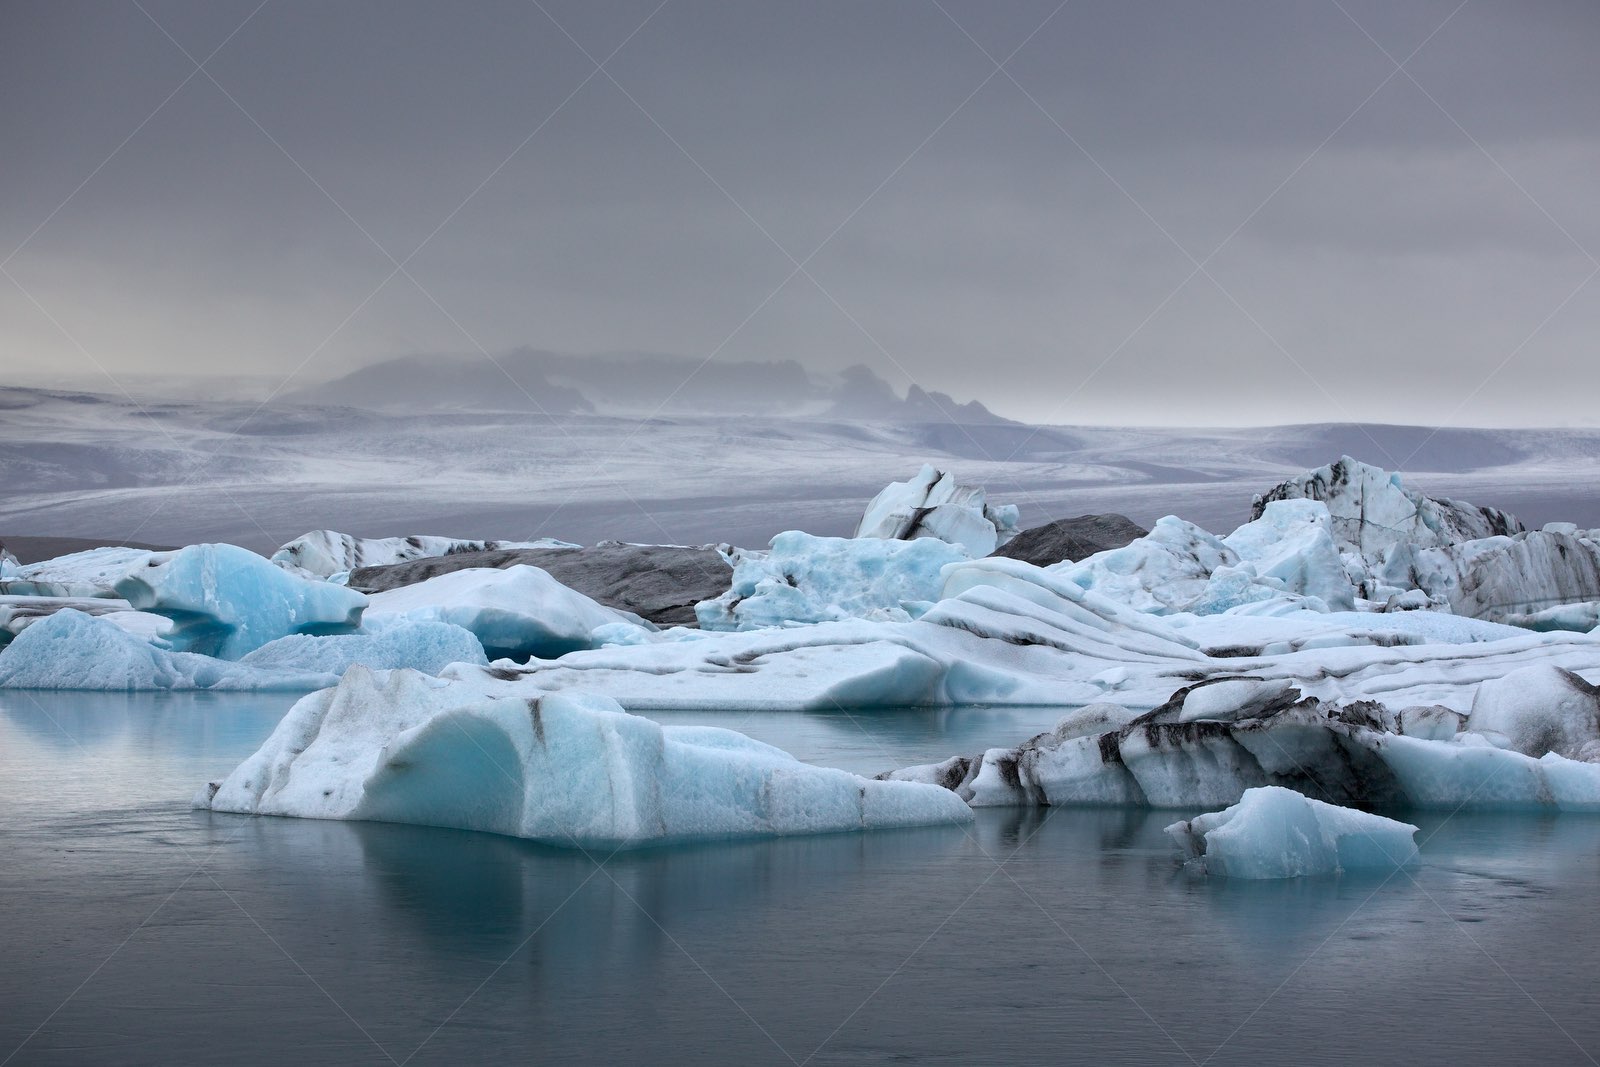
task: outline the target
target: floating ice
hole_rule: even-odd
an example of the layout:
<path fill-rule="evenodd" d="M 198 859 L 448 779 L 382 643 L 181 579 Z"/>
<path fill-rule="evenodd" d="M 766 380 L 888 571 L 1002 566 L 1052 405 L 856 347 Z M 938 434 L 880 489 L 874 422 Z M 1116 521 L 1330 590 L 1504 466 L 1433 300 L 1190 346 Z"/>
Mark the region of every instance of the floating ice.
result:
<path fill-rule="evenodd" d="M 1600 690 L 1570 671 L 1547 665 L 1532 665 L 1480 683 L 1464 729 L 1482 735 L 1498 746 L 1536 757 L 1552 752 L 1571 759 L 1600 763 Z"/>
<path fill-rule="evenodd" d="M 1345 456 L 1336 462 L 1287 481 L 1255 498 L 1252 518 L 1259 518 L 1273 501 L 1299 499 L 1323 501 L 1331 514 L 1333 535 L 1342 550 L 1354 552 L 1375 561 L 1389 548 L 1403 544 L 1435 547 L 1522 531 L 1525 527 L 1513 516 L 1501 510 L 1444 499 L 1431 498 L 1404 486 L 1400 476 Z"/>
<path fill-rule="evenodd" d="M 149 690 L 310 690 L 334 683 L 334 674 L 299 670 L 275 670 L 224 661 L 203 655 L 171 651 L 124 630 L 107 617 L 95 617 L 70 608 L 56 612 L 27 627 L 0 652 L 0 688 L 120 691 Z"/>
<path fill-rule="evenodd" d="M 390 565 L 425 558 L 485 551 L 579 547 L 571 543 L 549 538 L 527 541 L 468 540 L 435 536 L 364 538 L 329 530 L 320 530 L 307 533 L 281 546 L 270 558 L 273 563 L 322 577 L 328 577 L 363 567 Z"/>
<path fill-rule="evenodd" d="M 0 572 L 0 594 L 55 597 L 94 598 L 116 598 L 115 585 L 127 572 L 143 564 L 152 554 L 151 550 L 114 547 L 101 547 L 28 564 L 8 565 Z"/>
<path fill-rule="evenodd" d="M 1381 582 L 1402 589 L 1416 588 L 1445 603 L 1458 615 L 1496 620 L 1600 599 L 1600 543 L 1569 534 L 1542 531 L 1474 540 L 1442 547 L 1399 545 L 1387 553 L 1378 571 Z"/>
<path fill-rule="evenodd" d="M 1480 735 L 1457 731 L 1461 715 L 1439 706 L 1388 707 L 1371 701 L 1323 702 L 1279 681 L 1235 677 L 1181 690 L 1161 708 L 1095 735 L 1085 735 L 1070 722 L 1015 747 L 889 772 L 882 778 L 943 785 L 975 806 L 1120 805 L 1179 808 L 1227 806 L 1258 786 L 1282 786 L 1331 804 L 1384 808 L 1600 811 L 1600 764 L 1569 759 L 1554 751 L 1536 756 L 1495 746 Z M 1548 716 L 1536 704 L 1523 712 L 1532 724 Z M 1114 724 L 1118 716 L 1100 711 L 1097 715 Z"/>
<path fill-rule="evenodd" d="M 917 476 L 905 482 L 892 482 L 869 503 L 855 531 L 855 537 L 897 539 L 934 538 L 960 546 L 972 557 L 987 556 L 1016 535 L 1019 511 L 1015 505 L 989 506 L 982 487 L 957 484 L 953 475 L 924 464 Z"/>
<path fill-rule="evenodd" d="M 718 598 L 697 604 L 696 614 L 701 627 L 708 630 L 743 630 L 794 622 L 809 623 L 856 617 L 905 622 L 940 597 L 943 584 L 942 567 L 969 558 L 962 548 L 930 537 L 907 541 L 870 538 L 819 537 L 793 530 L 774 536 L 768 553 L 735 551 L 731 588 Z"/>
<path fill-rule="evenodd" d="M 1292 790 L 1274 786 L 1247 789 L 1236 805 L 1165 827 L 1189 861 L 1209 875 L 1249 879 L 1280 879 L 1340 873 L 1352 869 L 1395 869 L 1415 862 L 1419 854 L 1413 839 L 1419 828 L 1383 817 L 1307 798 Z"/>
<path fill-rule="evenodd" d="M 327 636 L 291 635 L 278 639 L 242 657 L 239 662 L 244 665 L 341 675 L 356 663 L 372 669 L 410 668 L 434 675 L 451 663 L 483 665 L 489 662 L 476 636 L 461 627 L 443 622 L 402 619 L 376 632 Z"/>
<path fill-rule="evenodd" d="M 1503 616 L 1501 621 L 1509 625 L 1538 632 L 1567 631 L 1586 633 L 1600 627 L 1600 601 L 1585 601 L 1585 602 L 1565 604 L 1524 613 L 1511 612 Z"/>
<path fill-rule="evenodd" d="M 171 638 L 179 649 L 232 660 L 288 634 L 333 634 L 353 631 L 359 626 L 367 598 L 352 590 L 296 576 L 241 548 L 224 544 L 201 544 L 168 553 L 152 553 L 115 583 L 115 590 L 134 607 L 171 618 L 175 625 Z"/>
<path fill-rule="evenodd" d="M 171 632 L 173 625 L 170 619 L 148 613 L 134 611 L 129 603 L 123 600 L 93 597 L 53 597 L 0 595 L 0 646 L 4 645 L 29 626 L 59 611 L 68 609 L 103 618 L 129 633 L 165 644 L 164 637 Z"/>
<path fill-rule="evenodd" d="M 610 699 L 579 694 L 498 700 L 406 670 L 377 674 L 356 666 L 337 687 L 310 695 L 297 703 L 262 747 L 225 779 L 204 789 L 195 802 L 216 811 L 410 823 L 495 832 L 576 848 L 610 848 L 695 839 L 819 833 L 963 822 L 972 815 L 954 794 L 922 785 L 870 781 L 838 770 L 814 767 L 738 733 L 707 727 L 666 727 L 624 712 Z"/>
<path fill-rule="evenodd" d="M 442 621 L 462 627 L 475 635 L 490 658 L 553 658 L 574 650 L 590 648 L 597 643 L 590 636 L 597 628 L 621 622 L 648 630 L 655 628 L 640 617 L 602 605 L 560 583 L 539 567 L 519 565 L 503 569 L 471 569 L 454 571 L 414 584 L 372 595 L 366 615 L 375 626 L 402 618 L 414 621 Z"/>

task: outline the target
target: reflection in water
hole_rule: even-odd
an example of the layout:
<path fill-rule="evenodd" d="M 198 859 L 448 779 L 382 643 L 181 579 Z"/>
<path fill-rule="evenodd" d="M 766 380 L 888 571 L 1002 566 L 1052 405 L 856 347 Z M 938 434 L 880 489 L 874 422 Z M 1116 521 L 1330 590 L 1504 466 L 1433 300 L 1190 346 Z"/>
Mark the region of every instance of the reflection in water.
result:
<path fill-rule="evenodd" d="M 747 1063 L 980 1062 L 1022 1058 L 1094 1062 L 1304 1063 L 1573 1061 L 1600 1047 L 1587 970 L 1600 942 L 1591 914 L 1600 893 L 1600 818 L 1419 814 L 1424 864 L 1404 874 L 1247 884 L 1204 879 L 1179 868 L 1161 828 L 1180 813 L 1125 810 L 983 810 L 972 826 L 582 854 L 489 835 L 414 827 L 229 816 L 188 810 L 187 795 L 255 749 L 293 698 L 50 696 L 37 707 L 6 693 L 0 712 L 0 1054 L 28 1063 L 365 1062 L 480 1062 L 492 1057 L 555 1062 Z M 1014 720 L 995 738 L 959 715 L 886 714 L 870 721 L 876 744 L 896 763 L 978 748 L 1027 732 Z M 771 718 L 758 733 L 816 760 L 861 739 L 861 725 L 837 715 Z"/>

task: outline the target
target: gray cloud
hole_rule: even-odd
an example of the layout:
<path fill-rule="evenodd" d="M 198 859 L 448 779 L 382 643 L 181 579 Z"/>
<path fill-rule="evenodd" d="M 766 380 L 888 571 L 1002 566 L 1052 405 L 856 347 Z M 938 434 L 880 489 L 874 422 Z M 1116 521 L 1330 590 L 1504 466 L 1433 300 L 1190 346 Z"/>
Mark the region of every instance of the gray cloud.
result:
<path fill-rule="evenodd" d="M 1491 5 L 1352 3 L 1168 4 L 945 4 L 976 44 L 933 3 L 713 4 L 672 0 L 630 38 L 656 5 L 548 3 L 546 9 L 596 60 L 623 46 L 602 76 L 562 32 L 535 4 L 314 3 L 272 0 L 228 40 L 256 3 L 144 2 L 149 14 L 195 55 L 236 101 L 197 74 L 34 236 L 28 235 L 194 68 L 135 5 L 40 3 L 8 4 L 0 40 L 0 136 L 7 147 L 0 245 L 8 269 L 97 361 L 114 371 L 329 376 L 356 363 L 405 352 L 536 346 L 574 351 L 632 349 L 799 361 L 826 371 L 858 362 L 1029 419 L 1261 423 L 1337 419 L 1485 423 L 1577 422 L 1590 417 L 1600 282 L 1545 320 L 1593 268 L 1600 232 L 1591 179 L 1600 160 L 1600 12 L 1586 2 Z M 0 360 L 23 371 L 94 371 L 51 320 L 0 277 Z M 418 251 L 401 278 L 362 229 L 398 259 Z M 1394 67 L 1362 29 L 1409 69 L 1433 100 Z M 802 276 L 781 282 L 838 228 Z M 998 76 L 978 46 L 1013 63 Z"/>

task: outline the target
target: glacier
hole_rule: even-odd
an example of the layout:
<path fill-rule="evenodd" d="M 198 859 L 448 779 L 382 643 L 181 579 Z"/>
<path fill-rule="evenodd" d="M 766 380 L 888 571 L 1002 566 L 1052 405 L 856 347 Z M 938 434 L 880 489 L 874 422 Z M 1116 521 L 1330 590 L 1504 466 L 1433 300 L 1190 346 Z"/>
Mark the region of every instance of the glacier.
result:
<path fill-rule="evenodd" d="M 707 727 L 661 725 L 627 713 L 606 697 L 582 694 L 497 699 L 411 671 L 376 672 L 356 666 L 333 688 L 306 696 L 294 706 L 263 746 L 223 780 L 204 787 L 195 804 L 219 812 L 412 823 L 500 833 L 578 849 L 615 849 L 679 841 L 839 832 L 967 822 L 972 811 L 950 792 L 919 784 L 870 781 L 840 770 L 809 766 L 780 750 L 730 731 Z"/>
<path fill-rule="evenodd" d="M 1233 806 L 1172 824 L 1164 829 L 1177 844 L 1187 862 L 1210 876 L 1248 879 L 1280 879 L 1340 873 L 1358 869 L 1392 870 L 1414 863 L 1418 857 L 1415 826 L 1365 812 L 1323 803 L 1283 787 L 1249 788 Z"/>
<path fill-rule="evenodd" d="M 594 647 L 593 630 L 624 623 L 643 631 L 653 631 L 655 626 L 635 614 L 604 606 L 558 582 L 541 568 L 523 564 L 501 569 L 483 568 L 459 570 L 373 595 L 365 615 L 370 624 L 381 626 L 396 620 L 448 622 L 473 633 L 491 658 L 525 660 L 531 657 L 555 657 L 569 651 Z"/>

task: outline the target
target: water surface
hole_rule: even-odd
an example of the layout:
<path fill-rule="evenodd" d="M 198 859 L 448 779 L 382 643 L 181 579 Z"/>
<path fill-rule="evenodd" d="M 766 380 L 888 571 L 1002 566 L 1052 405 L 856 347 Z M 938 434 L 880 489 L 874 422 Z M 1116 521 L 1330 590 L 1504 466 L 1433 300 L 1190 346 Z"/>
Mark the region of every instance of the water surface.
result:
<path fill-rule="evenodd" d="M 975 826 L 588 854 L 487 835 L 409 827 L 241 817 L 191 811 L 187 800 L 204 780 L 222 776 L 268 734 L 293 697 L 67 695 L 0 693 L 0 1062 L 30 1064 L 570 1062 L 645 1063 L 1077 1062 L 1098 1064 L 1589 1063 L 1600 1047 L 1593 964 L 1600 942 L 1600 818 L 1421 815 L 1424 865 L 1408 874 L 1252 884 L 1202 880 L 1179 870 L 1161 830 L 1174 813 L 1069 810 L 981 812 Z M 1054 722 L 1055 709 L 962 709 L 825 715 L 664 715 L 662 719 L 735 726 L 811 761 L 867 772 L 1017 740 Z"/>

